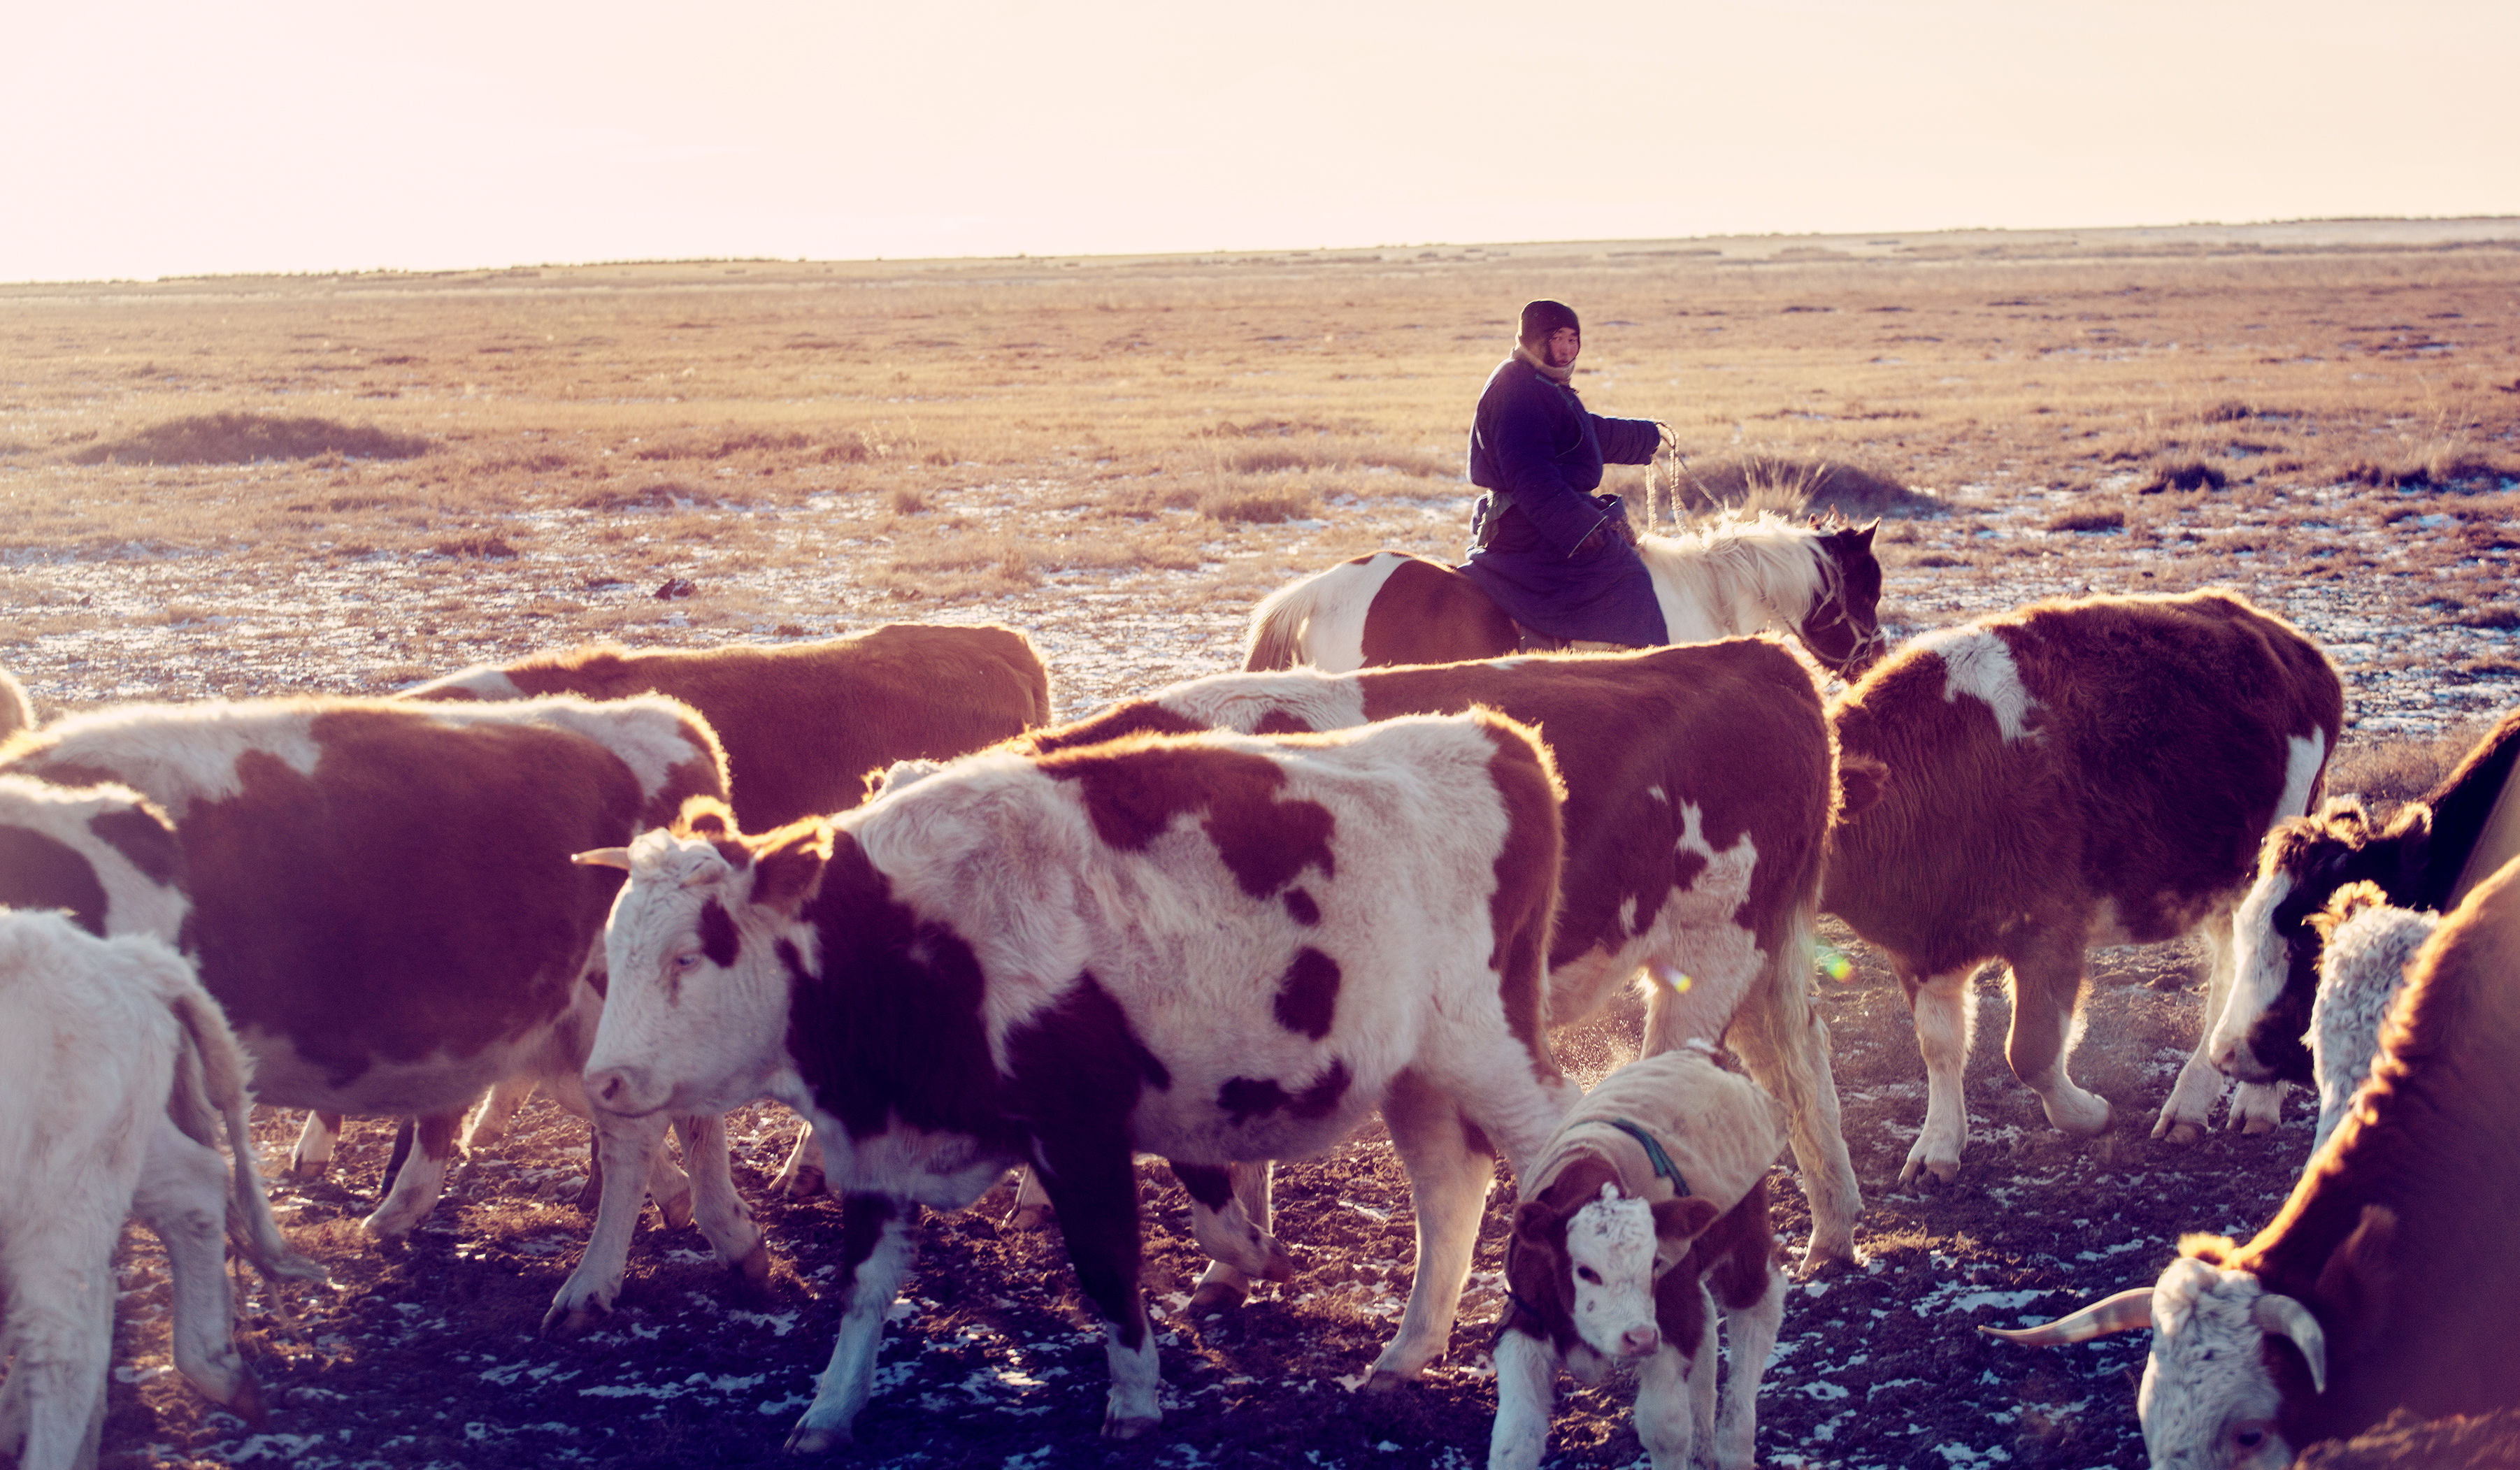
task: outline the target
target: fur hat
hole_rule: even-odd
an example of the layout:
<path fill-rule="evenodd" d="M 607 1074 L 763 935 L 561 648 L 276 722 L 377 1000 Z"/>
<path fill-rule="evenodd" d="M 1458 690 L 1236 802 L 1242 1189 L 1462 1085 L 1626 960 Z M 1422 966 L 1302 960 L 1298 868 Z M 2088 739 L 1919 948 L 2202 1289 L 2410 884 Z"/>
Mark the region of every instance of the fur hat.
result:
<path fill-rule="evenodd" d="M 1545 298 L 1530 301 L 1521 309 L 1519 340 L 1528 343 L 1545 341 L 1560 328 L 1582 332 L 1576 311 L 1559 301 Z"/>

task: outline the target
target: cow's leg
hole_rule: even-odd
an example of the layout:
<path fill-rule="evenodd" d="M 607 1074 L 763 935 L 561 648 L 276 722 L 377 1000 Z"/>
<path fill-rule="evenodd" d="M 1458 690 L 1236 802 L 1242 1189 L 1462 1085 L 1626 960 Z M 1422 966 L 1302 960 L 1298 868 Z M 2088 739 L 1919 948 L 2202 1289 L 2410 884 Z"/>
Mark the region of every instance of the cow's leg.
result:
<path fill-rule="evenodd" d="M 1969 970 L 1963 969 L 1910 982 L 1915 1034 L 1928 1075 L 1928 1101 L 1925 1121 L 1903 1168 L 1898 1183 L 1908 1185 L 1923 1171 L 1944 1183 L 1955 1180 L 1966 1133 L 1963 1076 L 1972 1042 L 1976 1002 Z"/>
<path fill-rule="evenodd" d="M 2012 1019 L 2007 1045 L 2007 1060 L 2016 1077 L 2039 1093 L 2051 1127 L 2085 1137 L 2104 1131 L 2111 1113 L 2106 1100 L 2079 1087 L 2068 1074 L 2068 1054 L 2076 1038 L 2079 994 L 2084 974 L 2083 929 L 2076 924 L 2035 929 L 2008 958 L 2012 985 Z"/>
<path fill-rule="evenodd" d="M 722 1262 L 755 1286 L 766 1283 L 770 1265 L 765 1243 L 733 1182 L 723 1115 L 679 1116 L 674 1123 L 682 1137 L 684 1158 L 690 1169 L 694 1199 L 693 1218 Z"/>
<path fill-rule="evenodd" d="M 790 1152 L 772 1180 L 772 1188 L 790 1198 L 809 1198 L 827 1191 L 827 1172 L 812 1121 L 800 1118 L 799 1132 Z"/>
<path fill-rule="evenodd" d="M 464 1136 L 463 1144 L 468 1152 L 483 1148 L 504 1138 L 516 1114 L 531 1097 L 537 1087 L 537 1079 L 529 1073 L 505 1079 L 493 1087 L 472 1118 Z"/>
<path fill-rule="evenodd" d="M 2212 956 L 2206 1008 L 2197 1051 L 2182 1069 L 2180 1081 L 2184 1084 L 2187 1072 L 2206 1051 L 2236 987 L 2237 947 L 2232 934 L 2233 912 L 2221 908 L 2200 926 Z M 2250 1135 L 2273 1132 L 2280 1120 L 2280 1106 L 2287 1085 L 2280 1080 L 2270 1084 L 2242 1082 L 2235 1088 L 2226 1125 Z M 2200 1126 L 2211 1110 L 2211 1096 L 2196 1116 Z M 2164 1132 L 2157 1121 L 2155 1136 Z M 2176 1141 L 2192 1141 L 2192 1136 Z"/>
<path fill-rule="evenodd" d="M 1417 1221 L 1417 1250 L 1413 1280 L 1399 1331 L 1371 1368 L 1366 1388 L 1385 1390 L 1418 1377 L 1447 1347 L 1493 1171 L 1490 1155 L 1471 1141 L 1467 1125 L 1457 1103 L 1415 1071 L 1401 1073 L 1384 1104 L 1383 1113 L 1408 1175 Z"/>
<path fill-rule="evenodd" d="M 26 1469 L 94 1463 L 94 1423 L 101 1412 L 112 1347 L 114 1275 L 111 1259 L 133 1192 L 134 1171 L 144 1145 L 136 1137 L 94 1162 L 8 1181 L 22 1196 L 0 1204 L 0 1286 L 7 1292 L 7 1346 L 17 1352 L 0 1402 L 0 1449 L 10 1438 L 22 1438 L 20 1464 Z M 149 1118 L 124 1113 L 118 1126 L 152 1127 Z M 160 1114 L 156 1126 L 173 1130 Z"/>
<path fill-rule="evenodd" d="M 1221 1260 L 1213 1260 L 1197 1283 L 1188 1305 L 1188 1314 L 1192 1319 L 1231 1313 L 1246 1299 L 1253 1280 L 1248 1273 Z M 1274 1163 L 1267 1161 L 1232 1164 L 1228 1171 L 1235 1196 L 1243 1214 L 1265 1235 L 1271 1223 Z"/>
<path fill-rule="evenodd" d="M 434 1208 L 442 1187 L 448 1162 L 452 1155 L 456 1131 L 464 1119 L 462 1108 L 419 1118 L 409 1159 L 402 1165 L 379 1209 L 361 1223 L 361 1229 L 372 1238 L 388 1239 L 407 1235 Z"/>
<path fill-rule="evenodd" d="M 2152 1136 L 2182 1144 L 2195 1141 L 2209 1123 L 2212 1110 L 2228 1081 L 2210 1061 L 2211 1043 L 2233 989 L 2237 960 L 2230 910 L 2218 908 L 2199 927 L 2210 953 L 2207 993 L 2197 1044 L 2182 1069 L 2152 1130 Z"/>
<path fill-rule="evenodd" d="M 1247 1282 L 1255 1276 L 1282 1281 L 1292 1279 L 1298 1268 L 1289 1254 L 1245 1205 L 1244 1186 L 1257 1174 L 1265 1190 L 1265 1171 L 1252 1165 L 1209 1166 L 1171 1162 L 1172 1170 L 1191 1197 L 1192 1233 L 1212 1262 L 1208 1275 L 1203 1277 L 1198 1291 L 1206 1293 L 1208 1280 L 1222 1269 L 1237 1282 Z M 1229 1310 L 1242 1298 L 1239 1288 L 1216 1310 Z M 1200 1302 L 1195 1295 L 1191 1305 L 1196 1315 Z M 1259 1214 L 1266 1213 L 1265 1195 Z"/>
<path fill-rule="evenodd" d="M 1829 1264 L 1854 1262 L 1853 1226 L 1863 1208 L 1862 1193 L 1843 1135 L 1839 1101 L 1830 1065 L 1826 1025 L 1810 1001 L 1810 946 L 1789 944 L 1767 966 L 1725 1036 L 1753 1078 L 1787 1107 L 1792 1151 L 1812 1212 L 1811 1231 L 1802 1263 L 1808 1274 Z"/>
<path fill-rule="evenodd" d="M 314 1111 L 309 1114 L 292 1150 L 290 1171 L 292 1175 L 305 1178 L 320 1178 L 327 1172 L 342 1129 L 342 1114 Z"/>
<path fill-rule="evenodd" d="M 1037 1172 L 1028 1165 L 1017 1170 L 1018 1180 L 1016 1196 L 1006 1222 L 1011 1228 L 1033 1230 L 1045 1228 L 1050 1223 L 1054 1214 L 1048 1192 L 1040 1183 Z"/>
<path fill-rule="evenodd" d="M 1765 1287 L 1746 1307 L 1724 1306 L 1732 1367 L 1724 1387 L 1708 1451 L 1719 1470 L 1747 1470 L 1755 1464 L 1757 1399 L 1767 1365 L 1780 1331 L 1782 1311 L 1788 1284 L 1783 1271 L 1769 1268 Z M 1706 1365 L 1712 1375 L 1711 1344 Z"/>
<path fill-rule="evenodd" d="M 909 1209 L 879 1195 L 851 1194 L 842 1198 L 842 1242 L 839 1285 L 845 1311 L 831 1360 L 818 1380 L 814 1399 L 788 1437 L 786 1450 L 792 1454 L 820 1453 L 851 1443 L 854 1417 L 870 1400 L 885 1317 L 911 1266 L 916 1249 L 908 1231 Z"/>
<path fill-rule="evenodd" d="M 555 1297 L 542 1324 L 545 1334 L 574 1335 L 610 1309 L 620 1289 L 629 1245 L 644 1202 L 649 1159 L 660 1149 L 668 1119 L 661 1112 L 632 1119 L 604 1113 L 596 1117 L 596 1153 L 602 1169 L 602 1191 L 595 1224 L 578 1266 Z"/>
<path fill-rule="evenodd" d="M 219 1152 L 188 1137 L 163 1116 L 156 1120 L 145 1165 L 132 1200 L 132 1210 L 158 1236 L 166 1251 L 173 1294 L 172 1324 L 174 1361 L 181 1374 L 206 1397 L 257 1425 L 263 1420 L 263 1406 L 257 1383 L 234 1345 L 233 1299 L 225 1273 L 224 1226 L 228 1175 Z"/>
<path fill-rule="evenodd" d="M 1498 1411 L 1491 1438 L 1488 1470 L 1537 1470 L 1545 1451 L 1552 1407 L 1556 1356 L 1549 1341 L 1510 1328 L 1500 1335 L 1493 1354 L 1497 1375 Z"/>
<path fill-rule="evenodd" d="M 1141 1244 L 1133 1156 L 1119 1116 L 1103 1124 L 1070 1116 L 1059 1130 L 1036 1140 L 1035 1166 L 1058 1213 L 1068 1253 L 1085 1296 L 1102 1312 L 1105 1326 L 1106 1360 L 1111 1377 L 1102 1434 L 1112 1439 L 1135 1438 L 1161 1421 L 1156 1346 L 1143 1301 L 1140 1283 Z"/>
<path fill-rule="evenodd" d="M 1667 1340 L 1638 1366 L 1638 1392 L 1634 1411 L 1635 1429 L 1654 1470 L 1688 1470 L 1700 1423 L 1694 1390 L 1702 1383 L 1710 1385 L 1718 1373 L 1713 1338 L 1713 1316 L 1709 1314 L 1697 1358 L 1692 1361 L 1676 1343 Z"/>
<path fill-rule="evenodd" d="M 665 1147 L 661 1133 L 648 1160 L 645 1175 L 647 1196 L 654 1200 L 666 1227 L 678 1229 L 692 1224 L 695 1217 L 695 1193 L 691 1177 L 676 1165 Z"/>

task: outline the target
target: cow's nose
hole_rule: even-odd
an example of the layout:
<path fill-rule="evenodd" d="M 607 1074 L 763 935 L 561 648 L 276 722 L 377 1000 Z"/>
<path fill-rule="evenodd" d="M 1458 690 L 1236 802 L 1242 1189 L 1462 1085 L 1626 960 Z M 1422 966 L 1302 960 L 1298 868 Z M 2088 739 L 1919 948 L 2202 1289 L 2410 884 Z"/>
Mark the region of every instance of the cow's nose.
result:
<path fill-rule="evenodd" d="M 1630 1357 L 1642 1357 L 1651 1355 L 1658 1349 L 1660 1340 L 1658 1328 L 1651 1325 L 1629 1328 L 1623 1335 L 1622 1344 L 1624 1352 Z"/>
<path fill-rule="evenodd" d="M 641 1079 L 631 1068 L 617 1067 L 587 1074 L 585 1084 L 590 1100 L 596 1105 L 609 1111 L 624 1113 L 635 1113 L 646 1111 L 637 1102 L 642 1091 Z"/>

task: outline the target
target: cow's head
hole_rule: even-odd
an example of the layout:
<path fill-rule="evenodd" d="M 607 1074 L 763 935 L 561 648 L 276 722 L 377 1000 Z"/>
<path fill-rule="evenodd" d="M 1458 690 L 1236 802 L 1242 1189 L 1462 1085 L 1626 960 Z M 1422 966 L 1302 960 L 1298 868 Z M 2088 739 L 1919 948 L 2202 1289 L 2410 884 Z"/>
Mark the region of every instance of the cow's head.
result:
<path fill-rule="evenodd" d="M 1827 525 L 1814 521 L 1814 554 L 1821 575 L 1821 587 L 1796 632 L 1806 648 L 1830 671 L 1851 681 L 1859 677 L 1880 658 L 1886 644 L 1877 619 L 1883 573 L 1871 548 L 1880 520 L 1859 527 L 1847 526 L 1833 517 Z"/>
<path fill-rule="evenodd" d="M 1687 1257 L 1691 1240 L 1706 1230 L 1723 1212 L 1711 1201 L 1693 1196 L 1656 1202 L 1624 1195 L 1616 1181 L 1603 1180 L 1598 1191 L 1571 1198 L 1554 1188 L 1519 1206 L 1508 1245 L 1507 1277 L 1513 1292 L 1554 1331 L 1564 1327 L 1604 1359 L 1640 1359 L 1656 1353 L 1663 1341 L 1656 1301 L 1656 1283 Z"/>
<path fill-rule="evenodd" d="M 717 1113 L 764 1094 L 767 1081 L 784 1066 L 791 964 L 811 965 L 814 940 L 798 913 L 820 888 L 832 844 L 832 828 L 813 818 L 756 837 L 742 836 L 722 802 L 694 797 L 672 828 L 646 832 L 629 847 L 576 854 L 577 863 L 624 868 L 630 875 L 615 901 L 606 931 L 608 993 L 585 1075 L 589 1098 L 608 1111 L 637 1117 L 667 1107 L 678 1113 Z"/>
<path fill-rule="evenodd" d="M 2309 1304 L 2267 1290 L 2256 1273 L 2223 1265 L 2233 1254 L 2229 1240 L 2191 1235 L 2152 1288 L 2134 1288 L 2042 1326 L 2015 1331 L 1981 1327 L 1987 1334 L 2033 1346 L 2051 1346 L 2149 1325 L 2155 1334 L 2137 1403 L 2151 1464 L 2158 1470 L 2275 1470 L 2292 1463 L 2294 1450 L 2284 1427 L 2286 1405 L 2327 1391 L 2328 1335 Z M 2387 1210 L 2373 1205 L 2320 1275 L 2319 1294 L 2352 1293 L 2372 1253 L 2385 1245 L 2394 1221 Z"/>
<path fill-rule="evenodd" d="M 2339 888 L 2356 881 L 2372 881 L 2391 894 L 2408 891 L 2410 861 L 2419 868 L 2428 824 L 2418 818 L 2404 833 L 2375 834 L 2358 801 L 2332 800 L 2317 815 L 2281 823 L 2266 839 L 2257 879 L 2234 916 L 2235 977 L 2233 989 L 2209 1044 L 2208 1056 L 2219 1069 L 2246 1081 L 2313 1083 L 2313 1066 L 2305 1040 L 2317 992 L 2323 937 L 2313 921 Z"/>

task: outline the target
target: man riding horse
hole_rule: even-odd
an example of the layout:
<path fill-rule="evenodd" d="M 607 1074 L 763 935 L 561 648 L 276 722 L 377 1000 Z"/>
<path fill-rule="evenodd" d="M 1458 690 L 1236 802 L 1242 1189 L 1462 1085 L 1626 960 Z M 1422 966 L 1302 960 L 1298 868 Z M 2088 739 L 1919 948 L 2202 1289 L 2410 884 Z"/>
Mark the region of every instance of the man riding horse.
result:
<path fill-rule="evenodd" d="M 1488 379 L 1476 410 L 1469 450 L 1469 478 L 1486 491 L 1473 513 L 1472 549 L 1461 570 L 1514 621 L 1546 639 L 1644 646 L 1667 643 L 1666 623 L 1619 496 L 1596 494 L 1605 463 L 1648 464 L 1660 445 L 1662 430 L 1654 421 L 1608 418 L 1589 412 L 1568 380 L 1582 344 L 1578 314 L 1559 301 L 1540 298 L 1522 307 L 1517 346 Z"/>

